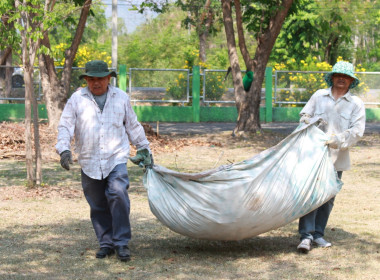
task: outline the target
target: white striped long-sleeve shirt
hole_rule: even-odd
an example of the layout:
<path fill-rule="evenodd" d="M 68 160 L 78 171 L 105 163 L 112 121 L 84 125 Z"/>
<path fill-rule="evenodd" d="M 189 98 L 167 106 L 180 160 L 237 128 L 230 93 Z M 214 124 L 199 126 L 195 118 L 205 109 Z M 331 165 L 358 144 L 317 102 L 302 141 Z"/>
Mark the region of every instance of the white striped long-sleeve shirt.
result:
<path fill-rule="evenodd" d="M 130 150 L 130 142 L 139 149 L 147 148 L 149 151 L 149 142 L 146 137 L 144 130 L 131 106 L 129 96 L 123 91 L 115 87 L 108 85 L 107 99 L 103 111 L 101 111 L 88 88 L 83 88 L 75 92 L 68 101 L 63 111 L 58 128 L 58 141 L 56 145 L 56 150 L 59 154 L 66 150 L 70 150 L 70 144 L 73 136 L 75 140 L 75 151 L 78 156 L 78 161 L 84 173 L 88 176 L 94 179 L 99 179 L 106 178 L 116 165 L 123 163 L 127 163 Z"/>
<path fill-rule="evenodd" d="M 342 171 L 350 169 L 351 163 L 349 153 L 349 148 L 356 144 L 359 139 L 363 136 L 365 128 L 365 122 L 366 118 L 365 113 L 365 107 L 363 101 L 356 96 L 353 96 L 349 91 L 342 97 L 335 100 L 332 95 L 331 88 L 325 89 L 321 89 L 315 92 L 300 113 L 300 115 L 307 114 L 313 117 L 321 117 L 327 124 L 321 129 L 328 135 L 336 135 L 341 143 L 341 149 L 330 149 L 332 160 L 337 171 Z"/>

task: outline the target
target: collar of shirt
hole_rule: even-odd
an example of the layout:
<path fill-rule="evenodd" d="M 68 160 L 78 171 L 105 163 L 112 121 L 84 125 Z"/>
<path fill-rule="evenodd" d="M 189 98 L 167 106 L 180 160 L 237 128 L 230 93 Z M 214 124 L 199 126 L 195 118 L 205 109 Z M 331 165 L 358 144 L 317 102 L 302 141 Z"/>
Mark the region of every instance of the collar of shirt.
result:
<path fill-rule="evenodd" d="M 350 91 L 348 91 L 345 95 L 340 98 L 345 98 L 348 102 L 352 102 L 352 95 Z M 332 87 L 329 88 L 322 94 L 327 95 L 328 95 L 333 99 L 335 100 L 332 94 Z"/>

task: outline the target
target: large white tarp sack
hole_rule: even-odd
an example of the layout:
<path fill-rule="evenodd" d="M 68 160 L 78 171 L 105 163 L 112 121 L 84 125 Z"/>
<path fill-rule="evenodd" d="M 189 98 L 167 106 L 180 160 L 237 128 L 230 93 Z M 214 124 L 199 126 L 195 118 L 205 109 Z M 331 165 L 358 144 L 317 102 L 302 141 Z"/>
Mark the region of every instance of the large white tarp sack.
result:
<path fill-rule="evenodd" d="M 152 212 L 162 223 L 175 232 L 190 237 L 213 240 L 239 240 L 255 236 L 285 225 L 315 209 L 337 194 L 342 186 L 329 155 L 329 151 L 326 145 L 327 135 L 315 125 L 318 120 L 314 120 L 308 125 L 301 125 L 280 143 L 275 146 L 239 163 L 228 165 L 198 173 L 180 173 L 161 166 L 155 165 L 144 174 L 144 185 L 147 190 L 150 208 Z"/>

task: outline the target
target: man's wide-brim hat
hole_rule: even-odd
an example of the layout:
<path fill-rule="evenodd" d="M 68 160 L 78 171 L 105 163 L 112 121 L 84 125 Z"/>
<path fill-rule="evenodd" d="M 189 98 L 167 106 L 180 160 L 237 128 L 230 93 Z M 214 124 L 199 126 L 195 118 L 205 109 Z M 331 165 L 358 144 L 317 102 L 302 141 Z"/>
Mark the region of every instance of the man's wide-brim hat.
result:
<path fill-rule="evenodd" d="M 358 78 L 354 75 L 354 67 L 351 63 L 343 61 L 338 61 L 333 67 L 332 71 L 325 76 L 325 80 L 330 87 L 333 85 L 332 80 L 332 78 L 333 74 L 337 73 L 346 75 L 352 77 L 354 80 L 351 84 L 349 88 L 351 89 L 357 86 L 360 82 Z"/>
<path fill-rule="evenodd" d="M 79 78 L 80 79 L 87 76 L 88 77 L 105 77 L 109 75 L 113 77 L 117 77 L 117 75 L 115 71 L 109 71 L 107 63 L 103 61 L 97 60 L 92 60 L 94 61 L 87 62 L 85 66 L 85 73 L 80 75 Z"/>

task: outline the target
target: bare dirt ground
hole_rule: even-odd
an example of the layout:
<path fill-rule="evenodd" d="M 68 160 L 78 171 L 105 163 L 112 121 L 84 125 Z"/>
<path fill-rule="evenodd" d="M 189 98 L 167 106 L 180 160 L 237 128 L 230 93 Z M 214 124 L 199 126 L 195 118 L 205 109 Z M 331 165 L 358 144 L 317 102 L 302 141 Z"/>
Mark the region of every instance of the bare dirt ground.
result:
<path fill-rule="evenodd" d="M 20 123 L 8 123 L 4 122 L 0 124 L 0 159 L 13 159 L 17 160 L 21 159 L 25 159 L 25 146 L 24 125 Z M 208 143 L 201 139 L 187 139 L 179 138 L 175 139 L 165 136 L 157 136 L 157 134 L 149 124 L 143 124 L 147 137 L 151 144 L 151 148 L 154 154 L 171 151 L 178 149 L 185 146 L 196 145 L 204 145 L 211 144 L 213 143 Z M 40 137 L 40 143 L 42 152 L 42 156 L 45 161 L 60 159 L 56 153 L 54 147 L 56 143 L 57 136 L 56 132 L 52 131 L 46 124 L 41 124 L 39 129 Z M 134 147 L 131 147 L 131 154 L 135 152 Z"/>
<path fill-rule="evenodd" d="M 81 191 L 79 166 L 76 162 L 68 173 L 59 166 L 59 159 L 54 150 L 56 135 L 45 126 L 41 126 L 41 141 L 43 153 L 43 164 L 44 186 L 34 189 L 25 188 L 26 171 L 23 159 L 24 147 L 23 124 L 2 123 L 0 130 L 0 279 L 203 279 L 377 279 L 380 268 L 380 133 L 367 134 L 351 151 L 353 165 L 351 170 L 343 173 L 344 185 L 335 202 L 335 206 L 326 231 L 326 238 L 333 243 L 333 247 L 326 249 L 315 248 L 307 255 L 301 255 L 295 249 L 298 243 L 297 221 L 254 238 L 233 242 L 220 242 L 191 239 L 175 233 L 160 224 L 150 211 L 145 188 L 142 183 L 142 169 L 128 164 L 130 177 L 131 220 L 133 235 L 131 243 L 132 259 L 129 263 L 120 263 L 114 256 L 103 260 L 98 260 L 94 256 L 98 246 L 89 217 L 89 209 Z M 272 146 L 284 139 L 284 134 L 268 132 L 244 139 L 231 137 L 229 131 L 204 135 L 156 136 L 149 125 L 146 129 L 157 164 L 179 171 L 196 172 L 224 164 L 243 160 Z"/>

